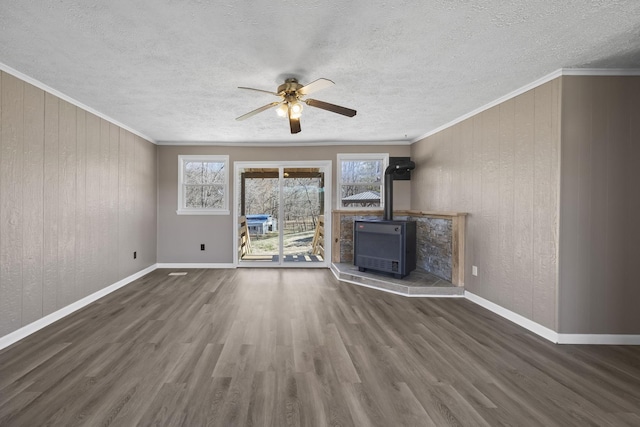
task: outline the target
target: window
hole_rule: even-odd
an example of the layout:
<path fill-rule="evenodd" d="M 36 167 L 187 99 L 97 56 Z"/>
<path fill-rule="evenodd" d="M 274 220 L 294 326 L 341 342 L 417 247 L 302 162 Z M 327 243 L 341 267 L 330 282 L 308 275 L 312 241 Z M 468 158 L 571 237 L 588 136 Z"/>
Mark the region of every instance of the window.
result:
<path fill-rule="evenodd" d="M 229 156 L 201 156 L 181 155 L 179 159 L 178 214 L 212 215 L 221 214 L 229 214 L 228 201 L 228 172 Z"/>
<path fill-rule="evenodd" d="M 388 162 L 389 156 L 385 153 L 377 153 L 373 154 L 338 154 L 338 187 L 340 197 L 338 209 L 373 209 L 378 210 L 383 208 L 383 192 L 384 172 Z"/>

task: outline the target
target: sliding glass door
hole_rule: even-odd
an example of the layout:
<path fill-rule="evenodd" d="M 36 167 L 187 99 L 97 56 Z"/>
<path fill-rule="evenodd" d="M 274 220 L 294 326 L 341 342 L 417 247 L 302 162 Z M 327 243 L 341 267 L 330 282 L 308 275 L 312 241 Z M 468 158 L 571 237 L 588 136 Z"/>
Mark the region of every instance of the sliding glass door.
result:
<path fill-rule="evenodd" d="M 237 229 L 237 258 L 239 266 L 257 266 L 270 267 L 274 266 L 317 267 L 328 266 L 327 252 L 328 241 L 324 231 L 328 229 L 325 222 L 329 214 L 327 196 L 327 179 L 330 175 L 330 162 L 286 162 L 282 163 L 252 162 L 235 162 Z"/>

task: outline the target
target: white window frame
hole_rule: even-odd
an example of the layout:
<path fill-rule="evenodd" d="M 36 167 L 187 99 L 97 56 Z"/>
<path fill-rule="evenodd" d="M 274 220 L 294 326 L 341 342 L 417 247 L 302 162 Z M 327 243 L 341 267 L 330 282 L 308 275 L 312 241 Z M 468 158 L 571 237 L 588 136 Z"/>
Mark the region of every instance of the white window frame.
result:
<path fill-rule="evenodd" d="M 336 198 L 337 210 L 366 210 L 377 211 L 384 210 L 384 173 L 389 163 L 389 153 L 338 153 L 336 170 L 337 178 Z M 382 160 L 383 164 L 381 174 L 380 206 L 360 207 L 343 207 L 341 202 L 343 181 L 342 176 L 342 161 L 346 161 L 353 161 Z"/>
<path fill-rule="evenodd" d="M 229 155 L 178 155 L 179 164 L 178 175 L 178 204 L 177 215 L 230 215 L 229 202 Z M 186 208 L 184 202 L 184 166 L 186 162 L 193 162 L 191 161 L 212 162 L 220 162 L 224 163 L 224 180 L 223 189 L 224 193 L 223 198 L 223 208 Z"/>

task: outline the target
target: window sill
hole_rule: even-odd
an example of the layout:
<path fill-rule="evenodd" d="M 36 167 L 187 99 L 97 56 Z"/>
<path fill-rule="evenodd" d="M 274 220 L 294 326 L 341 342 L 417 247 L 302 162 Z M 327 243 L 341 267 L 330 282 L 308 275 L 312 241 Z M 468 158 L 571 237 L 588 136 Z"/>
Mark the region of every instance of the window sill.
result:
<path fill-rule="evenodd" d="M 384 211 L 384 207 L 376 206 L 378 207 L 339 207 L 334 210 L 341 211 L 367 211 L 378 212 L 382 212 Z"/>
<path fill-rule="evenodd" d="M 176 213 L 178 215 L 230 215 L 230 210 L 177 210 Z"/>

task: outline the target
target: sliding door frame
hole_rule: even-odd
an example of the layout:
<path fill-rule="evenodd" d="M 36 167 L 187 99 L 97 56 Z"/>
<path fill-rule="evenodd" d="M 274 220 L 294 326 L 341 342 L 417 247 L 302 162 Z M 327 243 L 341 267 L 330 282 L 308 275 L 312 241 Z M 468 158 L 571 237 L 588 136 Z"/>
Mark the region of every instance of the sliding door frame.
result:
<path fill-rule="evenodd" d="M 233 174 L 235 194 L 233 205 L 234 247 L 234 263 L 235 267 L 288 268 L 329 268 L 331 260 L 331 229 L 332 185 L 332 160 L 319 160 L 315 161 L 233 161 Z M 283 212 L 284 214 L 283 172 L 284 168 L 319 168 L 324 174 L 324 213 L 325 227 L 324 247 L 325 252 L 323 261 L 306 263 L 292 262 L 284 262 L 283 249 L 283 237 L 284 231 L 280 228 L 284 221 Z M 241 262 L 238 256 L 239 250 L 239 237 L 238 233 L 241 197 L 240 180 L 240 171 L 248 168 L 274 168 L 279 170 L 279 216 L 278 220 L 279 246 L 279 257 L 278 262 Z"/>

